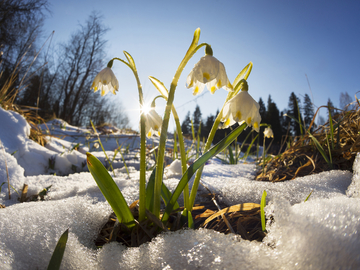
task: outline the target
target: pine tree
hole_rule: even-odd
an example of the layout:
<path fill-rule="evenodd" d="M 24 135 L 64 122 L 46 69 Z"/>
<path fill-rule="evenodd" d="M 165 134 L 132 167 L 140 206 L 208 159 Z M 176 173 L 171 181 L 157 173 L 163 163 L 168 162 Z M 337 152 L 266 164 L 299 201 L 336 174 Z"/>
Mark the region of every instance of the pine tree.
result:
<path fill-rule="evenodd" d="M 209 115 L 211 116 L 208 116 L 206 121 L 204 125 L 202 125 L 201 130 L 201 135 L 203 138 L 204 136 L 206 140 L 208 136 L 215 121 L 215 116 L 213 115 Z"/>
<path fill-rule="evenodd" d="M 264 103 L 261 97 L 260 97 L 258 102 L 259 106 L 259 112 L 263 123 L 264 120 L 265 122 L 266 116 L 266 108 Z"/>
<path fill-rule="evenodd" d="M 300 119 L 300 123 L 303 123 L 302 119 L 301 114 L 299 116 L 300 110 L 300 101 L 297 97 L 293 91 L 290 95 L 289 99 L 288 108 L 289 106 L 288 114 L 290 115 L 297 120 L 297 121 L 296 121 L 293 119 L 290 120 L 290 123 L 293 135 L 296 136 L 300 136 L 301 134 L 300 127 L 298 123 L 297 123 Z"/>
<path fill-rule="evenodd" d="M 181 129 L 183 134 L 190 134 L 191 132 L 191 126 L 190 111 L 188 111 L 188 112 L 183 122 L 182 121 Z"/>
<path fill-rule="evenodd" d="M 304 116 L 304 120 L 306 128 L 308 128 L 309 127 L 312 120 L 314 116 L 314 108 L 310 98 L 307 93 L 306 95 L 305 93 L 304 100 L 304 104 L 303 108 Z M 311 129 L 311 132 L 314 128 L 314 124 Z"/>
<path fill-rule="evenodd" d="M 282 131 L 280 120 L 280 113 L 278 109 L 276 104 L 272 101 L 270 94 L 268 100 L 268 105 L 266 113 L 266 123 L 270 125 L 273 131 L 274 135 L 274 142 L 277 143 L 281 143 Z"/>
<path fill-rule="evenodd" d="M 197 135 L 197 131 L 198 132 L 201 121 L 201 116 L 202 116 L 199 105 L 196 105 L 195 112 L 194 110 L 193 117 L 193 123 L 195 132 Z"/>
<path fill-rule="evenodd" d="M 335 112 L 334 106 L 331 100 L 330 99 L 329 97 L 327 104 L 328 108 L 328 112 L 327 113 L 329 119 L 329 112 L 330 112 L 332 117 L 334 116 Z"/>

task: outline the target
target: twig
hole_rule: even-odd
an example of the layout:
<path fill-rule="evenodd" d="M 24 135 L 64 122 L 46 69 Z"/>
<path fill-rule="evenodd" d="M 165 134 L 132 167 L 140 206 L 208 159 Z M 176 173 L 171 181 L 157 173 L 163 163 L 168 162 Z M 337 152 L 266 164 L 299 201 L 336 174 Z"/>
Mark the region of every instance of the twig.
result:
<path fill-rule="evenodd" d="M 200 182 L 210 193 L 210 194 L 214 195 L 212 196 L 212 200 L 215 205 L 218 209 L 218 211 L 221 211 L 222 210 L 220 206 L 218 204 L 215 197 L 215 194 L 211 192 L 211 190 L 201 182 Z M 227 219 L 224 214 L 221 214 L 221 216 L 223 219 L 229 230 L 234 234 L 236 234 L 231 225 Z"/>

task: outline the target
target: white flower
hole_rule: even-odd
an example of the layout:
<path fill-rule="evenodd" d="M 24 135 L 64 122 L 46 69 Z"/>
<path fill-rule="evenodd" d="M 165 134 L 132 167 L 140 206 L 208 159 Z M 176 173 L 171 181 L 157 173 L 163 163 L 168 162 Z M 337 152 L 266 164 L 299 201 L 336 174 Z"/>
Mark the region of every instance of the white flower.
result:
<path fill-rule="evenodd" d="M 274 138 L 273 132 L 271 128 L 265 128 L 264 132 L 264 136 L 267 138 L 271 138 L 270 137 Z"/>
<path fill-rule="evenodd" d="M 118 91 L 119 85 L 118 81 L 111 68 L 107 67 L 106 67 L 97 74 L 92 84 L 91 89 L 94 89 L 94 92 L 101 90 L 101 96 L 102 96 L 106 95 L 109 91 L 115 95 L 117 93 L 114 91 Z"/>
<path fill-rule="evenodd" d="M 241 91 L 224 105 L 222 117 L 222 122 L 224 122 L 222 128 L 226 128 L 236 123 L 237 121 L 240 125 L 245 121 L 248 126 L 252 126 L 258 133 L 261 121 L 261 117 L 259 111 L 259 105 L 251 96 L 247 91 Z"/>
<path fill-rule="evenodd" d="M 160 137 L 160 133 L 162 122 L 162 118 L 157 113 L 154 108 L 155 107 L 151 107 L 151 108 L 147 113 L 143 112 L 145 117 L 145 130 L 146 136 L 150 138 L 154 133 L 155 131 Z"/>
<path fill-rule="evenodd" d="M 98 149 L 99 147 L 99 143 L 95 142 L 97 143 L 94 143 L 94 148 Z"/>
<path fill-rule="evenodd" d="M 232 91 L 232 86 L 229 81 L 226 73 L 224 65 L 214 57 L 210 55 L 204 55 L 200 60 L 194 67 L 190 73 L 187 78 L 187 83 L 186 81 L 187 88 L 194 88 L 193 95 L 196 95 L 202 92 L 206 84 L 207 89 L 213 94 L 217 89 L 222 88 L 228 91 Z"/>

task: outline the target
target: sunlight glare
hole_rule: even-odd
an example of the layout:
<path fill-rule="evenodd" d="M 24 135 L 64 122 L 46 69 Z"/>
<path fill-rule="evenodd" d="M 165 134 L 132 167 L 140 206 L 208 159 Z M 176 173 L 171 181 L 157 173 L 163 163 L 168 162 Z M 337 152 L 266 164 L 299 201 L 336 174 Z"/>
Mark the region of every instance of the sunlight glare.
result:
<path fill-rule="evenodd" d="M 148 112 L 150 112 L 152 108 L 151 108 L 150 104 L 144 104 L 142 107 L 141 111 L 143 111 L 141 112 L 145 114 L 146 115 L 150 113 Z"/>

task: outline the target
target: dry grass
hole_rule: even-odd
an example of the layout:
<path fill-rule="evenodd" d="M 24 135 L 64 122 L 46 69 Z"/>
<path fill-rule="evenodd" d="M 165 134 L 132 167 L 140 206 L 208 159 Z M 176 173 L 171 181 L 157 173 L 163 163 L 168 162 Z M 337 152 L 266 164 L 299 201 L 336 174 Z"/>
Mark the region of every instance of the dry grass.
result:
<path fill-rule="evenodd" d="M 268 181 L 275 182 L 295 179 L 297 177 L 304 176 L 334 169 L 341 170 L 347 170 L 352 171 L 353 163 L 357 152 L 360 152 L 360 110 L 358 104 L 355 109 L 348 111 L 343 111 L 335 115 L 332 120 L 334 125 L 340 124 L 334 129 L 334 139 L 332 145 L 330 135 L 330 124 L 329 122 L 315 130 L 312 134 L 319 142 L 323 148 L 327 156 L 332 158 L 332 166 L 329 165 L 317 149 L 313 141 L 309 135 L 305 135 L 301 137 L 297 137 L 290 147 L 283 153 L 267 161 L 266 165 L 265 174 L 261 169 L 258 173 L 256 179 L 262 181 Z"/>

